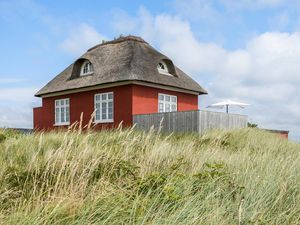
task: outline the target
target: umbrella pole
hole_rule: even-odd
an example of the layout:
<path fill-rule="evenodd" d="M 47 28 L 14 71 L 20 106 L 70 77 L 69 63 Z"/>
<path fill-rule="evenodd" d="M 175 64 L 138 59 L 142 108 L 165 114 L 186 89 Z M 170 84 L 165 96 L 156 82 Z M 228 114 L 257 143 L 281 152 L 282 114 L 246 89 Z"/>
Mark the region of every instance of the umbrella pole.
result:
<path fill-rule="evenodd" d="M 226 111 L 227 115 L 229 110 L 227 109 L 229 108 L 227 104 L 226 106 Z"/>

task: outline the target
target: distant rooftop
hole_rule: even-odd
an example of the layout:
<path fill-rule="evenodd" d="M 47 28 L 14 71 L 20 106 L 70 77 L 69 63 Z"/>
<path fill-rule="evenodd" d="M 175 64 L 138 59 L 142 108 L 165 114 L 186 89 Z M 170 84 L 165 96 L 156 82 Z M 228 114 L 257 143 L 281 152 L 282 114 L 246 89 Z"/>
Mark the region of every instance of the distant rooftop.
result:
<path fill-rule="evenodd" d="M 262 130 L 273 133 L 283 133 L 287 134 L 290 132 L 287 130 L 281 130 L 267 129 L 262 129 Z"/>

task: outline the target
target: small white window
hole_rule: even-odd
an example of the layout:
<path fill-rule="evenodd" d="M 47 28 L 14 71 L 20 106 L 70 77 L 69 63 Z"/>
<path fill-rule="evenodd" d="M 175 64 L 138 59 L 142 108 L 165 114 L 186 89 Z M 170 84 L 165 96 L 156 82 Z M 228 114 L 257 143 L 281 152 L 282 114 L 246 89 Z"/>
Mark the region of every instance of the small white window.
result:
<path fill-rule="evenodd" d="M 157 68 L 159 73 L 166 75 L 172 76 L 169 72 L 168 68 L 165 62 L 162 61 L 158 63 Z"/>
<path fill-rule="evenodd" d="M 87 60 L 82 64 L 81 71 L 80 75 L 82 76 L 92 74 L 94 72 L 92 63 L 89 61 Z"/>
<path fill-rule="evenodd" d="M 172 112 L 177 111 L 177 96 L 163 94 L 159 94 L 158 99 L 158 112 Z"/>
<path fill-rule="evenodd" d="M 113 92 L 108 92 L 110 93 L 106 93 L 96 94 L 94 99 L 95 105 L 95 122 L 98 123 L 102 123 L 113 122 Z"/>
<path fill-rule="evenodd" d="M 55 125 L 69 125 L 70 123 L 70 116 L 69 103 L 69 99 L 67 98 L 65 99 L 55 100 Z"/>

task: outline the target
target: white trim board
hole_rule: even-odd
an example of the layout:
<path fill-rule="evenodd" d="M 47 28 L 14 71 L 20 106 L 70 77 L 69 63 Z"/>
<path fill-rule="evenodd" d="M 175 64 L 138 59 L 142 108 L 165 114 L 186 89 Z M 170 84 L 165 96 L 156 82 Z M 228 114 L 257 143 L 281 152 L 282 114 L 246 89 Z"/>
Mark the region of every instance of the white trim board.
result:
<path fill-rule="evenodd" d="M 174 87 L 166 86 L 158 84 L 154 84 L 146 82 L 138 81 L 120 81 L 122 82 L 118 82 L 107 84 L 102 84 L 90 87 L 85 87 L 76 89 L 61 91 L 53 93 L 47 94 L 43 94 L 39 96 L 43 98 L 46 97 L 53 97 L 58 96 L 75 93 L 84 92 L 94 90 L 98 90 L 112 87 L 128 85 L 129 84 L 135 84 L 137 85 L 151 87 L 160 89 L 167 90 L 184 93 L 195 95 L 199 96 L 199 93 L 197 92 L 186 90 Z"/>

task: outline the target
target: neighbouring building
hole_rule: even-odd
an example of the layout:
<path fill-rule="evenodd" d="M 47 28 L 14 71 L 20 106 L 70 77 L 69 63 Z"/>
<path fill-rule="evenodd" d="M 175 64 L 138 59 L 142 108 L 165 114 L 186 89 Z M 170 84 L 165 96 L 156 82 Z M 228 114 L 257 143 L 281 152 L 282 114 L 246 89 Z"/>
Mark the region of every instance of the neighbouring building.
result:
<path fill-rule="evenodd" d="M 285 130 L 281 130 L 267 129 L 262 129 L 270 133 L 276 134 L 277 135 L 282 138 L 287 139 L 289 139 L 289 131 Z"/>
<path fill-rule="evenodd" d="M 140 37 L 130 36 L 126 36 L 94 46 L 58 75 L 39 91 L 34 96 L 42 98 L 42 107 L 33 108 L 34 122 L 34 130 L 47 130 L 59 127 L 66 127 L 79 120 L 82 113 L 82 123 L 86 126 L 94 112 L 93 122 L 96 128 L 111 127 L 117 126 L 122 122 L 124 126 L 128 126 L 132 125 L 133 115 L 138 114 L 179 111 L 198 110 L 198 95 L 207 94 L 207 92 L 196 82 L 180 69 L 174 65 L 171 59 L 157 51 Z"/>

